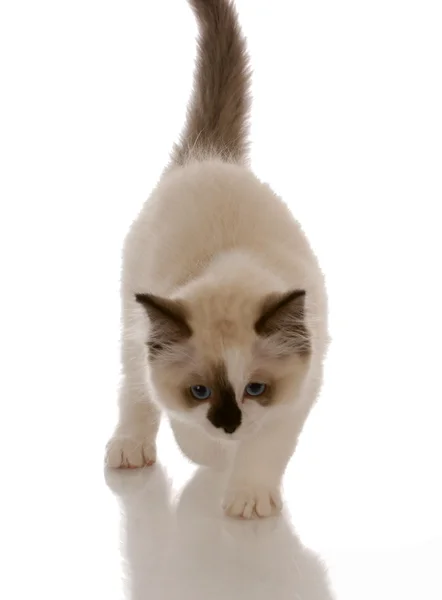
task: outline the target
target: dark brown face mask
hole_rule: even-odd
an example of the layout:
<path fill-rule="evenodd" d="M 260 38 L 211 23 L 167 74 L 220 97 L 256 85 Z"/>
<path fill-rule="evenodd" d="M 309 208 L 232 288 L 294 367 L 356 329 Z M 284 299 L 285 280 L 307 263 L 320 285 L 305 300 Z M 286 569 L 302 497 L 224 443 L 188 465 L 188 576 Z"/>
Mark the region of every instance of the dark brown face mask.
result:
<path fill-rule="evenodd" d="M 224 365 L 215 369 L 215 377 L 212 402 L 207 414 L 208 420 L 217 428 L 223 429 L 226 433 L 231 434 L 238 429 L 241 424 L 242 418 L 242 413 L 236 401 L 235 393 L 232 386 L 228 380 L 226 371 Z"/>

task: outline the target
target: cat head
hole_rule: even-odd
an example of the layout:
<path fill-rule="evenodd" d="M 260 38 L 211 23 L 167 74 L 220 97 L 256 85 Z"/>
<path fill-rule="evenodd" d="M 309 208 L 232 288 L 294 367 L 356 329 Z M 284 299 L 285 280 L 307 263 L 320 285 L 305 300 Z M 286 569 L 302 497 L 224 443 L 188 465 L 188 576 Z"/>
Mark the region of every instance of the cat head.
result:
<path fill-rule="evenodd" d="M 305 320 L 305 290 L 293 290 L 283 293 L 270 293 L 258 298 L 227 288 L 218 286 L 194 297 L 182 299 L 168 299 L 149 294 L 136 294 L 136 300 L 143 308 L 149 320 L 148 337 L 146 344 L 149 380 L 158 401 L 172 417 L 198 424 L 214 437 L 229 439 L 240 439 L 257 430 L 265 419 L 271 414 L 293 405 L 308 369 L 310 354 L 310 339 Z"/>

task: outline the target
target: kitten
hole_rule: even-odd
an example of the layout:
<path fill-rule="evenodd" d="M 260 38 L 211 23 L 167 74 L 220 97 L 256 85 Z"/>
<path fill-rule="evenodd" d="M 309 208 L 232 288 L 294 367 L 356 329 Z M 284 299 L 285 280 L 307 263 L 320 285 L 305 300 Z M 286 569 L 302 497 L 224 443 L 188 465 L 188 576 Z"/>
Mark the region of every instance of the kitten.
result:
<path fill-rule="evenodd" d="M 122 352 L 123 378 L 120 395 L 120 421 L 107 447 L 106 462 L 111 467 L 139 467 L 156 462 L 155 442 L 161 410 L 168 416 L 180 448 L 194 461 L 212 465 L 228 459 L 228 482 L 224 499 L 225 512 L 232 516 L 265 517 L 281 509 L 281 480 L 306 418 L 318 394 L 322 378 L 322 366 L 328 342 L 326 296 L 323 278 L 315 257 L 301 229 L 282 200 L 248 169 L 247 141 L 250 71 L 245 41 L 238 23 L 236 10 L 229 0 L 189 0 L 199 24 L 198 58 L 193 92 L 181 141 L 173 148 L 171 163 L 129 231 L 124 248 L 122 280 Z"/>

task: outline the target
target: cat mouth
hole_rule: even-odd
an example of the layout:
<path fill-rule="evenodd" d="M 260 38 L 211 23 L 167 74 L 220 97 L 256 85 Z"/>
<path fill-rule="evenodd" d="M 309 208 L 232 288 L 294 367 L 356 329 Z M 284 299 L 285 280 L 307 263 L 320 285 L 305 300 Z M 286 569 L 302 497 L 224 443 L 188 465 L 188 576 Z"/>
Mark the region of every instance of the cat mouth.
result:
<path fill-rule="evenodd" d="M 246 425 L 243 423 L 236 427 L 231 431 L 227 431 L 223 427 L 219 427 L 209 426 L 208 432 L 213 438 L 227 442 L 237 442 L 245 439 L 255 434 L 259 428 L 257 425 Z"/>

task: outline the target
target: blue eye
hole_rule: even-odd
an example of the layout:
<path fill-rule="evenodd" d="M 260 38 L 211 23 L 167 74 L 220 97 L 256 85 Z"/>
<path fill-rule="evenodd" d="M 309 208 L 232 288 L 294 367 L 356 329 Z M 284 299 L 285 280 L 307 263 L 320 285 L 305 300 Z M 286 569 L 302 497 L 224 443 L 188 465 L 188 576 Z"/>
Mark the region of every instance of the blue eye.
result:
<path fill-rule="evenodd" d="M 245 391 L 246 395 L 254 397 L 259 396 L 261 396 L 266 390 L 266 385 L 261 383 L 253 382 L 251 383 L 250 383 L 246 386 Z"/>
<path fill-rule="evenodd" d="M 211 389 L 205 386 L 201 385 L 190 386 L 190 391 L 193 397 L 198 400 L 201 401 L 207 400 L 211 395 L 212 392 Z"/>

